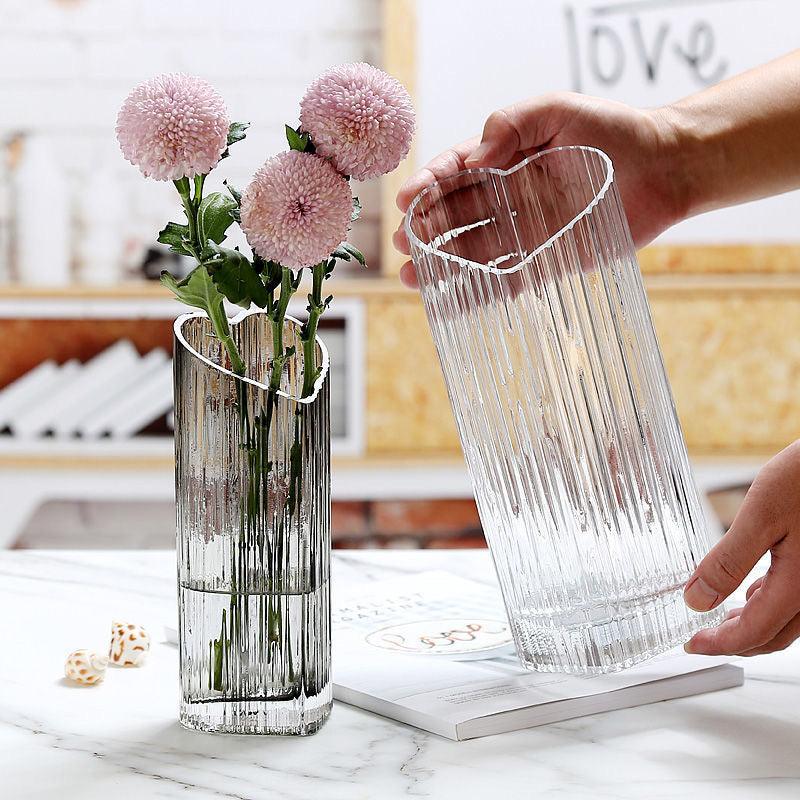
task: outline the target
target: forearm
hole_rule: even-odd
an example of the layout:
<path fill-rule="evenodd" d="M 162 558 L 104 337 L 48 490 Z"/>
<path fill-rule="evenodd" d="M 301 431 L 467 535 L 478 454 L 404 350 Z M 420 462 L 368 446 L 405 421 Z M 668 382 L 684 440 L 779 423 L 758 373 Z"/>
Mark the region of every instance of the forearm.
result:
<path fill-rule="evenodd" d="M 657 111 L 670 131 L 670 147 L 675 149 L 674 157 L 683 217 L 800 188 L 800 50 L 733 78 Z"/>

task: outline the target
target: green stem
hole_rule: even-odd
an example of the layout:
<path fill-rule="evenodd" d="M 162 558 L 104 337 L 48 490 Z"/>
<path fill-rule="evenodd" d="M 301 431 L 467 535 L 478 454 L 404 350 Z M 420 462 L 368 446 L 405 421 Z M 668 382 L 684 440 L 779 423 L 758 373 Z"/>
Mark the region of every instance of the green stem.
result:
<path fill-rule="evenodd" d="M 273 338 L 273 367 L 269 387 L 270 391 L 274 392 L 279 390 L 284 366 L 287 358 L 284 348 L 283 333 L 287 308 L 294 289 L 291 270 L 283 266 L 282 270 L 281 289 L 279 298 L 272 316 Z"/>
<path fill-rule="evenodd" d="M 187 219 L 192 252 L 201 269 L 207 269 L 202 265 L 201 254 L 205 243 L 200 242 L 198 233 L 197 214 L 202 197 L 205 175 L 195 175 L 194 180 L 194 194 L 192 198 L 190 181 L 186 176 L 173 182 L 180 196 Z M 229 356 L 232 370 L 237 375 L 244 375 L 246 371 L 246 366 L 231 335 L 229 323 L 221 299 L 218 304 L 212 300 L 205 309 L 211 321 L 215 334 L 225 348 Z"/>
<path fill-rule="evenodd" d="M 224 652 L 226 647 L 227 632 L 226 617 L 226 610 L 223 609 L 220 635 L 219 639 L 213 640 L 211 648 L 213 655 L 212 671 L 211 673 L 213 690 L 218 691 L 224 691 L 224 685 L 223 676 L 224 672 L 223 661 Z"/>
<path fill-rule="evenodd" d="M 184 177 L 174 181 L 174 184 L 181 198 L 182 203 L 187 219 L 189 230 L 189 236 L 196 258 L 200 250 L 197 228 L 197 211 L 191 197 L 191 189 L 188 177 Z"/>
<path fill-rule="evenodd" d="M 197 174 L 194 178 L 194 194 L 193 203 L 195 210 L 199 209 L 200 204 L 202 200 L 204 181 L 206 176 L 203 174 Z"/>
<path fill-rule="evenodd" d="M 322 286 L 325 275 L 326 262 L 322 261 L 312 268 L 312 290 L 309 300 L 309 318 L 301 333 L 303 343 L 304 375 L 302 397 L 307 397 L 311 395 L 318 375 L 318 369 L 316 363 L 316 337 L 319 320 L 324 312 L 325 306 L 322 301 Z"/>
<path fill-rule="evenodd" d="M 207 310 L 212 323 L 212 326 L 217 337 L 223 344 L 229 356 L 232 370 L 236 375 L 243 376 L 246 371 L 246 366 L 231 335 L 229 323 L 221 301 L 217 304 L 211 303 Z"/>

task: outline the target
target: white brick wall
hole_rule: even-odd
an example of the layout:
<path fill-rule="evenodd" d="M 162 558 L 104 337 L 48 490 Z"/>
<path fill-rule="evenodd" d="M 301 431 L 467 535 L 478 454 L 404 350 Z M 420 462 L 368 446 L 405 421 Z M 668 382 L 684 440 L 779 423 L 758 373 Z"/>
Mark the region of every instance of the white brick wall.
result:
<path fill-rule="evenodd" d="M 89 170 L 102 166 L 113 171 L 131 214 L 122 238 L 135 239 L 173 205 L 172 188 L 142 179 L 135 168 L 125 163 L 117 150 L 113 132 L 116 113 L 127 92 L 137 82 L 158 72 L 180 70 L 204 76 L 223 94 L 232 117 L 254 123 L 246 141 L 237 146 L 219 173 L 241 186 L 268 155 L 285 148 L 283 122 L 296 123 L 299 100 L 307 84 L 325 68 L 344 61 L 365 60 L 380 65 L 380 0 L 307 0 L 291 2 L 269 0 L 129 0 L 0 0 L 0 140 L 17 133 L 48 135 L 69 180 L 77 220 L 80 216 L 80 194 Z M 367 209 L 353 236 L 377 267 L 379 195 L 377 185 L 355 186 Z"/>

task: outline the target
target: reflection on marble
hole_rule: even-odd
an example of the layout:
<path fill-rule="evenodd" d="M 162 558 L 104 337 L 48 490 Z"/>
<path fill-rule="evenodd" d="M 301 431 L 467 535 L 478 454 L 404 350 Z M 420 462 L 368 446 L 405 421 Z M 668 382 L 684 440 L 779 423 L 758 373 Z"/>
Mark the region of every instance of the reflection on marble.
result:
<path fill-rule="evenodd" d="M 111 618 L 131 619 L 158 633 L 175 612 L 174 554 L 168 552 L 0 552 L 0 797 L 16 800 L 55 798 L 95 799 L 206 798 L 361 800 L 407 797 L 469 800 L 473 798 L 684 798 L 739 800 L 800 797 L 800 645 L 776 655 L 745 661 L 748 682 L 742 688 L 564 722 L 536 729 L 458 743 L 337 703 L 329 723 L 311 739 L 223 737 L 184 731 L 177 723 L 177 652 L 155 635 L 148 665 L 138 670 L 109 668 L 105 683 L 95 688 L 72 688 L 61 678 L 64 656 L 78 647 L 105 648 Z M 494 581 L 487 552 L 384 551 L 336 554 L 335 587 L 428 568 L 446 568 L 477 580 Z"/>

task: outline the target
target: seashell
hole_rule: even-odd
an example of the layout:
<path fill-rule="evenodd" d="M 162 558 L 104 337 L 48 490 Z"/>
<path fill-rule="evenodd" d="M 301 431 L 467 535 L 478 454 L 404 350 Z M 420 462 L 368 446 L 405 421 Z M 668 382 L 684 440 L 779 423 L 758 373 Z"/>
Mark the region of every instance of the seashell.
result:
<path fill-rule="evenodd" d="M 65 674 L 67 678 L 83 685 L 92 686 L 102 681 L 105 675 L 108 662 L 108 657 L 86 649 L 80 649 L 71 653 L 67 658 L 65 666 Z"/>
<path fill-rule="evenodd" d="M 124 667 L 141 666 L 144 662 L 150 647 L 150 636 L 141 625 L 115 621 L 112 624 L 112 633 L 109 658 L 113 664 Z"/>

